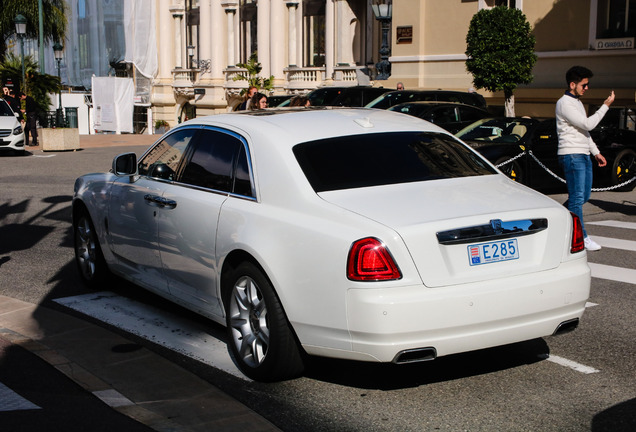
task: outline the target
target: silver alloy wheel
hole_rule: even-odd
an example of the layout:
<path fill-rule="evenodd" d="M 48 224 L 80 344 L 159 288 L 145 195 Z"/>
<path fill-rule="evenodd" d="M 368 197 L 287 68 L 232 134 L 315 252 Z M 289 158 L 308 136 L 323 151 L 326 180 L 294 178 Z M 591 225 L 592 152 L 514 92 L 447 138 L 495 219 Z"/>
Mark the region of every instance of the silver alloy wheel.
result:
<path fill-rule="evenodd" d="M 90 222 L 86 216 L 81 216 L 75 229 L 75 246 L 77 262 L 83 277 L 87 280 L 91 280 L 95 277 L 97 264 L 96 241 L 97 241 Z"/>
<path fill-rule="evenodd" d="M 229 310 L 232 341 L 243 362 L 250 367 L 258 367 L 264 360 L 268 351 L 270 335 L 267 319 L 267 309 L 264 298 L 256 282 L 250 276 L 243 276 L 237 280 L 232 289 Z"/>

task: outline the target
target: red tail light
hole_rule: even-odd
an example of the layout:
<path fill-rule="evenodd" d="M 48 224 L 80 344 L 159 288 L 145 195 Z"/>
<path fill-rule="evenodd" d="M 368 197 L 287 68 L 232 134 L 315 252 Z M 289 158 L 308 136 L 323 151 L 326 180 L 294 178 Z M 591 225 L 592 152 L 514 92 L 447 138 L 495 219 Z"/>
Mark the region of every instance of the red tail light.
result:
<path fill-rule="evenodd" d="M 575 253 L 580 252 L 585 249 L 584 242 L 584 238 L 582 225 L 580 220 L 578 216 L 571 212 L 571 214 L 573 221 L 572 241 L 571 248 L 571 253 Z"/>
<path fill-rule="evenodd" d="M 400 271 L 388 250 L 378 239 L 372 238 L 365 238 L 355 242 L 352 246 L 349 253 L 347 267 L 347 276 L 350 280 L 363 281 L 379 281 L 400 279 L 401 275 Z"/>

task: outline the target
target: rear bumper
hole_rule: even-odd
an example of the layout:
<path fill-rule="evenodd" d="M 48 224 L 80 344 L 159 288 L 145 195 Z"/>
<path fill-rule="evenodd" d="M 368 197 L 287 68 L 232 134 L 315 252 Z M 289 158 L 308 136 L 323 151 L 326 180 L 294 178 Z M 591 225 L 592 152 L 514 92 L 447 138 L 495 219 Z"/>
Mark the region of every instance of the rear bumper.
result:
<path fill-rule="evenodd" d="M 389 362 L 401 351 L 427 347 L 432 347 L 441 356 L 502 345 L 552 335 L 560 323 L 582 316 L 589 296 L 591 277 L 587 259 L 583 258 L 562 264 L 559 268 L 543 272 L 501 279 L 441 288 L 426 288 L 420 285 L 395 288 L 371 289 L 349 289 L 347 297 L 347 315 L 353 352 L 330 353 L 335 356 L 362 360 Z M 330 354 L 320 349 L 322 355 Z"/>

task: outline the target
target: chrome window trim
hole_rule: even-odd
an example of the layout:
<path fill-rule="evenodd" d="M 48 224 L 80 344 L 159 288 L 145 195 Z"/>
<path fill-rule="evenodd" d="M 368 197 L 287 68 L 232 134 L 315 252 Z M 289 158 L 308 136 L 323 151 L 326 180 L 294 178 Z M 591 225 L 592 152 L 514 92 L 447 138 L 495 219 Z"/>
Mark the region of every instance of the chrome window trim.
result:
<path fill-rule="evenodd" d="M 245 150 L 248 166 L 249 174 L 252 196 L 248 196 L 225 191 L 217 190 L 175 181 L 162 179 L 145 175 L 142 177 L 156 181 L 172 185 L 176 185 L 207 192 L 224 195 L 256 202 L 258 201 L 256 191 L 251 154 L 247 140 L 241 135 L 231 130 L 209 125 L 189 125 L 175 128 L 165 135 L 164 135 L 146 150 L 139 159 L 138 163 L 145 157 L 147 153 L 166 137 L 171 134 L 184 129 L 209 130 L 224 133 L 237 139 L 242 143 Z"/>

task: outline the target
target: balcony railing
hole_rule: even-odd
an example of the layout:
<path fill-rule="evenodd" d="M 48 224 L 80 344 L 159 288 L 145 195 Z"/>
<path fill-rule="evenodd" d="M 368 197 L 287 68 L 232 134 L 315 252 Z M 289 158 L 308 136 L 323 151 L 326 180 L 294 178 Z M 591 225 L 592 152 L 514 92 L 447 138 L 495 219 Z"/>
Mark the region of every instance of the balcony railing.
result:
<path fill-rule="evenodd" d="M 196 81 L 197 83 L 198 77 L 199 69 L 172 69 L 173 81 L 173 86 L 192 86 Z"/>

